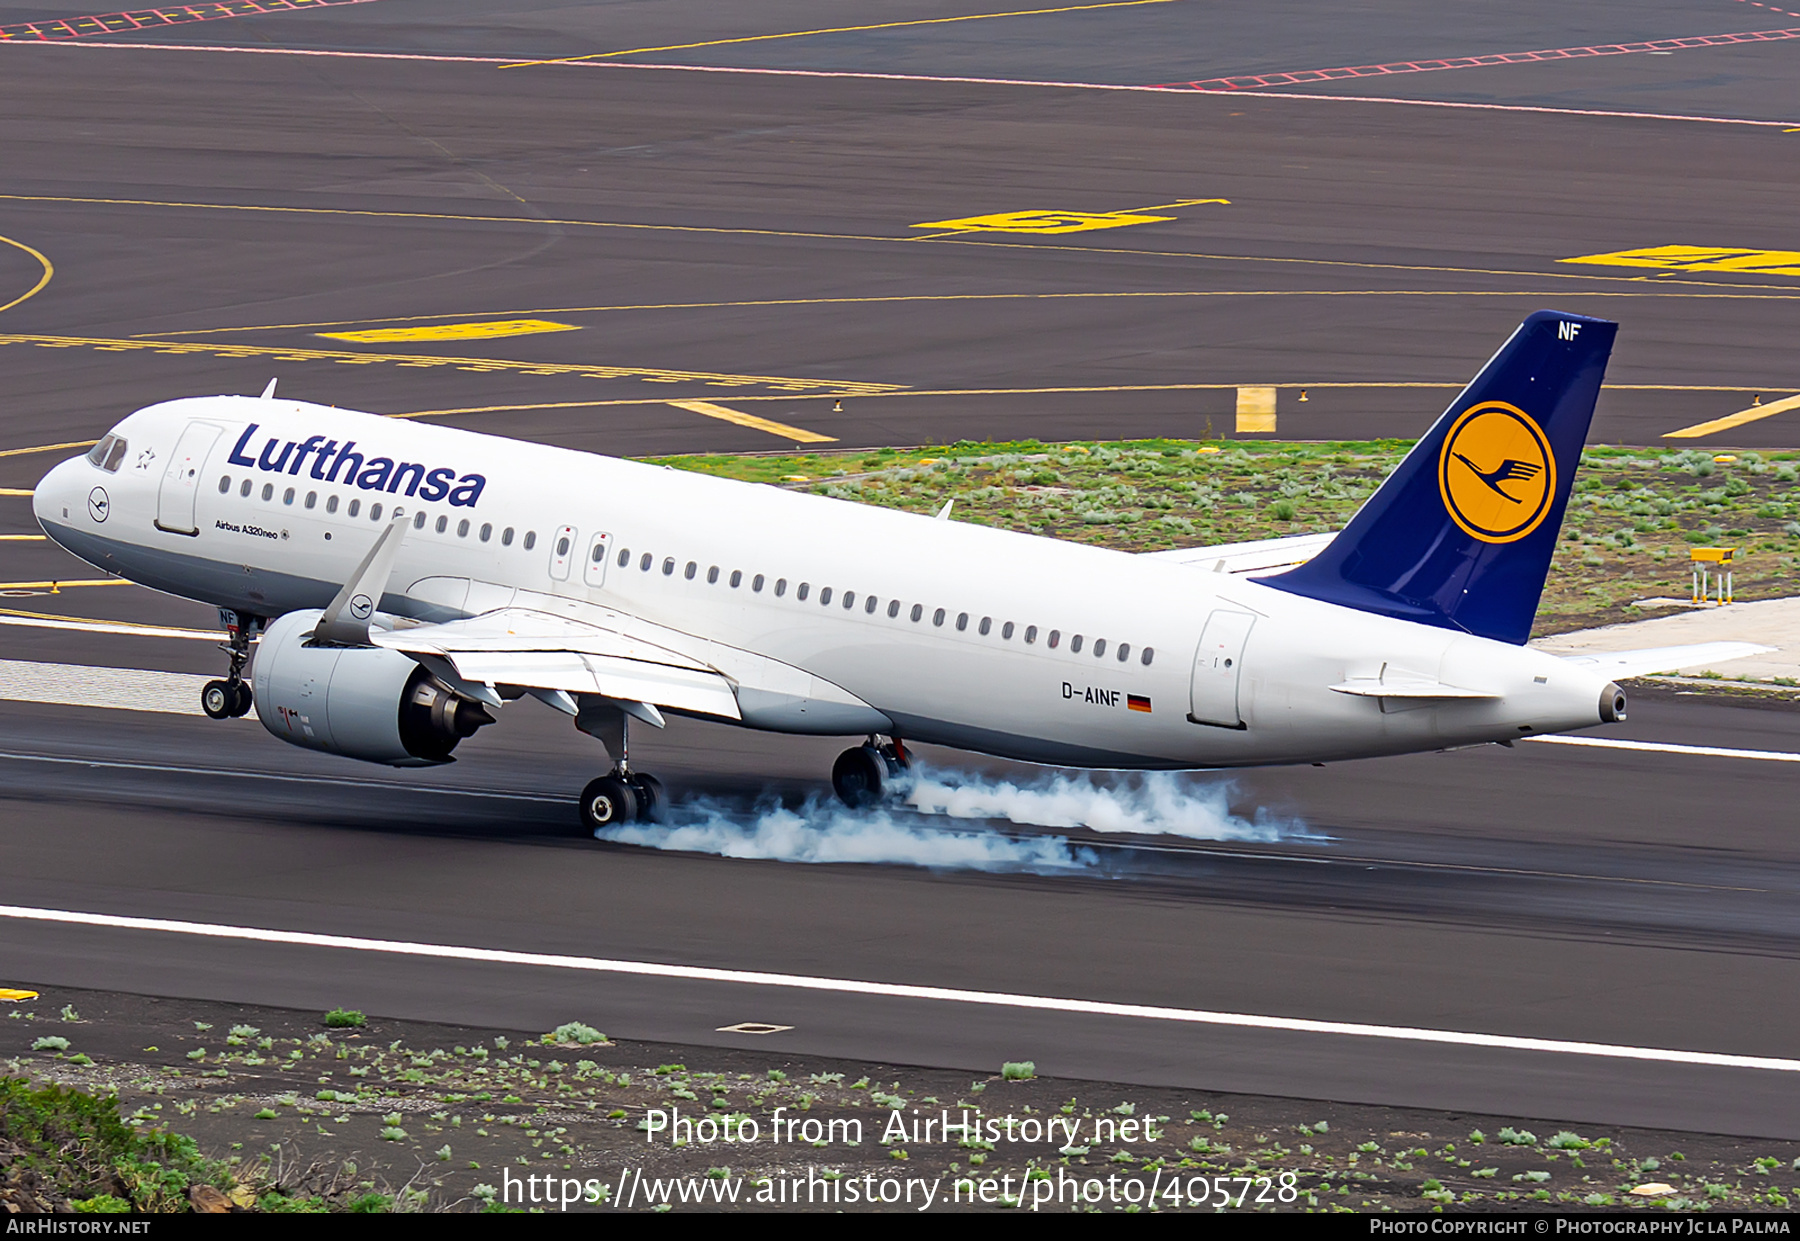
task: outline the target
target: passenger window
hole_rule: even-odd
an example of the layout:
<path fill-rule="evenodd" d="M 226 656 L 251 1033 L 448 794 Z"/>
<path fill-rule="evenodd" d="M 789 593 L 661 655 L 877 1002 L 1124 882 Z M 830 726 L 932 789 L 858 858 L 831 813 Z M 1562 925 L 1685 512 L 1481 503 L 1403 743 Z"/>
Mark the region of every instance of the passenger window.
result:
<path fill-rule="evenodd" d="M 272 483 L 265 483 L 261 493 L 261 498 L 264 503 L 271 501 L 274 493 L 274 489 Z"/>
<path fill-rule="evenodd" d="M 853 608 L 855 601 L 855 592 L 851 591 L 846 591 L 843 596 L 843 601 L 842 606 L 847 610 Z"/>
<path fill-rule="evenodd" d="M 810 590 L 810 584 L 802 581 L 799 585 L 796 591 L 796 597 L 798 601 L 804 601 L 808 598 Z"/>
<path fill-rule="evenodd" d="M 1149 666 L 1152 662 L 1154 655 L 1154 649 L 1146 647 L 1143 651 L 1140 658 L 1142 665 Z"/>
<path fill-rule="evenodd" d="M 946 615 L 946 611 L 942 607 L 935 610 L 933 621 L 934 626 L 941 627 L 945 621 Z"/>
<path fill-rule="evenodd" d="M 620 568 L 628 567 L 632 557 L 629 549 L 622 548 L 618 554 L 617 563 Z"/>
<path fill-rule="evenodd" d="M 423 510 L 418 510 L 414 516 L 413 525 L 415 529 L 423 529 L 427 520 L 427 513 Z M 397 510 L 396 516 L 400 515 Z"/>
<path fill-rule="evenodd" d="M 1122 663 L 1128 660 L 1130 652 L 1130 647 L 1128 643 L 1121 643 L 1118 649 L 1117 657 L 1118 661 Z"/>
<path fill-rule="evenodd" d="M 1013 622 L 1007 621 L 1002 628 L 1002 638 L 1009 641 L 1013 635 L 1015 627 Z"/>
<path fill-rule="evenodd" d="M 992 623 L 990 617 L 983 617 L 979 624 L 978 631 L 981 636 L 987 636 L 990 632 Z"/>
<path fill-rule="evenodd" d="M 1074 653 L 1080 653 L 1083 643 L 1083 636 L 1078 634 L 1071 637 L 1070 650 Z"/>
<path fill-rule="evenodd" d="M 776 597 L 780 597 L 785 594 L 787 583 L 786 578 L 777 579 L 774 589 L 774 593 Z"/>
<path fill-rule="evenodd" d="M 304 506 L 308 511 L 315 507 L 317 499 L 317 491 L 309 491 L 305 497 Z"/>
<path fill-rule="evenodd" d="M 671 576 L 675 568 L 675 561 L 671 558 L 665 558 L 662 567 L 663 576 Z"/>
<path fill-rule="evenodd" d="M 502 531 L 501 541 L 503 546 L 510 546 L 513 540 L 514 532 L 514 528 L 508 527 Z"/>
<path fill-rule="evenodd" d="M 253 480 L 247 476 L 241 483 L 239 493 L 241 497 L 249 497 L 253 487 Z"/>
<path fill-rule="evenodd" d="M 369 515 L 372 522 L 380 521 L 383 509 L 383 504 L 376 503 L 371 506 Z"/>
<path fill-rule="evenodd" d="M 822 606 L 829 606 L 833 592 L 831 587 L 826 587 L 821 590 L 820 598 Z"/>
<path fill-rule="evenodd" d="M 285 489 L 282 500 L 283 504 L 291 506 L 294 501 L 296 493 L 294 488 L 290 487 Z"/>
<path fill-rule="evenodd" d="M 734 589 L 739 587 L 742 581 L 743 575 L 741 570 L 733 570 L 729 579 L 729 585 Z"/>
<path fill-rule="evenodd" d="M 485 542 L 491 541 L 492 527 L 491 523 L 483 523 L 479 533 L 480 541 Z"/>
<path fill-rule="evenodd" d="M 339 497 L 335 494 L 327 496 L 325 508 L 328 514 L 335 514 L 339 506 Z"/>
<path fill-rule="evenodd" d="M 596 542 L 592 550 L 591 559 L 594 564 L 598 565 L 603 561 L 606 549 L 604 543 L 600 542 Z"/>
<path fill-rule="evenodd" d="M 559 558 L 567 556 L 571 546 L 570 539 L 565 535 L 559 536 L 556 546 L 555 554 Z"/>
<path fill-rule="evenodd" d="M 231 481 L 229 476 L 221 476 L 218 488 L 220 494 L 226 494 L 230 491 Z"/>
<path fill-rule="evenodd" d="M 1108 642 L 1104 638 L 1095 640 L 1094 649 L 1094 655 L 1098 658 L 1104 656 L 1105 650 Z"/>
<path fill-rule="evenodd" d="M 643 553 L 641 557 L 639 565 L 640 571 L 648 572 L 650 570 L 653 560 L 652 554 L 648 553 Z"/>
<path fill-rule="evenodd" d="M 686 565 L 684 571 L 684 578 L 689 581 L 693 580 L 696 575 L 697 569 L 697 562 L 689 561 Z"/>
<path fill-rule="evenodd" d="M 446 532 L 448 525 L 448 519 L 447 515 L 440 515 L 436 522 L 435 527 L 435 533 L 442 534 Z M 464 525 L 466 530 L 466 521 Z"/>
<path fill-rule="evenodd" d="M 763 575 L 757 573 L 752 580 L 752 591 L 759 594 L 763 588 L 765 579 Z"/>
<path fill-rule="evenodd" d="M 1028 644 L 1034 644 L 1037 637 L 1038 628 L 1034 625 L 1026 628 L 1024 635 L 1024 641 Z"/>
<path fill-rule="evenodd" d="M 919 622 L 923 615 L 923 606 L 920 604 L 914 604 L 911 609 L 910 614 L 910 620 L 915 623 Z"/>
<path fill-rule="evenodd" d="M 1047 643 L 1049 648 L 1054 649 L 1058 647 L 1060 639 L 1060 632 L 1054 629 L 1049 632 Z"/>
<path fill-rule="evenodd" d="M 965 613 L 960 613 L 957 618 L 955 628 L 960 632 L 966 631 L 969 619 L 969 614 Z"/>
<path fill-rule="evenodd" d="M 352 518 L 358 516 L 360 508 L 360 499 L 354 497 L 350 502 L 347 511 L 347 515 Z"/>
<path fill-rule="evenodd" d="M 466 538 L 472 525 L 468 519 L 463 519 L 459 521 L 457 529 L 457 537 L 462 538 Z"/>
<path fill-rule="evenodd" d="M 889 619 L 897 618 L 901 607 L 901 602 L 896 599 L 890 601 L 887 611 Z"/>
<path fill-rule="evenodd" d="M 522 545 L 523 550 L 530 551 L 535 547 L 536 537 L 535 531 L 527 531 L 524 537 Z"/>
<path fill-rule="evenodd" d="M 708 584 L 716 584 L 719 578 L 720 570 L 718 566 L 711 566 L 708 571 L 706 580 Z"/>
<path fill-rule="evenodd" d="M 876 596 L 871 595 L 866 597 L 865 604 L 865 610 L 866 614 L 872 615 L 876 612 L 878 605 L 878 600 Z"/>

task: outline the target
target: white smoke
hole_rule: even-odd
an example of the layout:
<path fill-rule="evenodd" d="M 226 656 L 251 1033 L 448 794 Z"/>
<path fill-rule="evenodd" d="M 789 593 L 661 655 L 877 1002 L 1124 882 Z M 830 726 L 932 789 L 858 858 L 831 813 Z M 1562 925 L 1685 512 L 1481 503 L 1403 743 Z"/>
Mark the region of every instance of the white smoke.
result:
<path fill-rule="evenodd" d="M 1008 822 L 1036 827 L 1235 841 L 1273 841 L 1296 826 L 1258 813 L 1252 821 L 1229 812 L 1229 785 L 1166 773 L 1129 777 L 1115 784 L 1101 784 L 1088 774 L 1051 774 L 1024 784 L 967 773 L 932 770 L 916 764 L 897 786 L 899 804 L 852 811 L 832 799 L 811 796 L 798 809 L 767 800 L 747 809 L 709 798 L 680 799 L 667 807 L 662 824 L 633 823 L 596 831 L 596 838 L 613 842 L 739 858 L 814 863 L 886 863 L 945 869 L 1048 873 L 1091 870 L 1102 865 L 1097 851 L 1062 836 L 1015 837 L 996 831 L 942 827 L 924 816 Z"/>

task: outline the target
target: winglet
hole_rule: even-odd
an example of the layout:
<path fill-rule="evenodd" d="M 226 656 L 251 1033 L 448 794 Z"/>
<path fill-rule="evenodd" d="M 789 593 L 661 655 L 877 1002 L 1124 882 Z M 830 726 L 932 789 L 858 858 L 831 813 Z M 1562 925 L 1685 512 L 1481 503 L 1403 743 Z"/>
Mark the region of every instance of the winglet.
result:
<path fill-rule="evenodd" d="M 272 377 L 263 391 L 260 399 L 265 400 L 271 400 L 274 398 L 277 382 L 277 378 Z"/>
<path fill-rule="evenodd" d="M 408 518 L 400 516 L 390 522 L 347 582 L 324 612 L 312 633 L 312 641 L 326 645 L 347 646 L 370 646 L 369 620 L 377 608 L 396 557 Z"/>
<path fill-rule="evenodd" d="M 1336 538 L 1313 559 L 1285 573 L 1260 579 L 1264 585 L 1343 606 L 1521 645 L 1529 635 L 1617 328 L 1613 322 L 1542 310 L 1528 317 Z"/>

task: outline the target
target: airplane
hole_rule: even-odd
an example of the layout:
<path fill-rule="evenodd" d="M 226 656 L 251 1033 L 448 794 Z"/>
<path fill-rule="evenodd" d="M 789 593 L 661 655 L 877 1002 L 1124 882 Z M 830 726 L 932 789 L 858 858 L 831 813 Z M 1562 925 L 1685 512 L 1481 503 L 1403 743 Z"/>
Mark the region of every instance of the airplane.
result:
<path fill-rule="evenodd" d="M 1627 702 L 1615 679 L 1765 649 L 1731 642 L 1563 659 L 1526 647 L 1617 324 L 1546 310 L 1528 317 L 1339 533 L 1136 555 L 892 510 L 476 433 L 277 398 L 274 394 L 174 399 L 130 413 L 84 455 L 57 464 L 34 490 L 34 513 L 48 537 L 105 572 L 220 609 L 229 671 L 202 689 L 202 709 L 215 720 L 255 713 L 270 734 L 298 746 L 391 766 L 437 765 L 513 701 L 535 697 L 603 744 L 613 765 L 580 792 L 579 819 L 590 830 L 659 816 L 667 804 L 661 784 L 629 763 L 631 722 L 662 728 L 667 712 L 782 733 L 865 737 L 836 759 L 832 786 L 853 807 L 890 793 L 918 741 L 1044 764 L 1113 769 L 1207 769 L 1333 761 L 1497 743 L 1624 720 Z"/>

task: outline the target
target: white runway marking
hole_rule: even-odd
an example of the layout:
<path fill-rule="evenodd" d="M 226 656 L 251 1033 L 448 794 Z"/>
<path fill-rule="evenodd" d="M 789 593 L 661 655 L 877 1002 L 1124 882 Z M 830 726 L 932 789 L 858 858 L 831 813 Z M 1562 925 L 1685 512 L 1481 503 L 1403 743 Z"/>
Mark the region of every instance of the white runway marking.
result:
<path fill-rule="evenodd" d="M 210 678 L 198 675 L 134 669 L 0 659 L 0 699 L 4 700 L 185 715 L 203 716 L 200 704 L 200 689 Z"/>
<path fill-rule="evenodd" d="M 1674 743 L 1658 743 L 1599 737 L 1553 735 L 1524 738 L 1528 741 L 1567 745 L 1686 755 L 1698 757 L 1716 757 L 1785 762 L 1800 762 L 1800 753 L 1777 751 L 1751 750 L 1689 745 Z"/>
<path fill-rule="evenodd" d="M 0 626 L 10 626 L 148 637 L 169 638 L 223 642 L 227 635 L 222 631 L 195 630 L 136 624 L 127 622 L 111 622 L 88 620 L 66 620 L 37 615 L 0 615 Z"/>
<path fill-rule="evenodd" d="M 0 917 L 22 920 L 474 962 L 528 966 L 906 999 L 1224 1026 L 1714 1067 L 1800 1072 L 1800 1060 L 1416 1028 L 1256 1015 L 927 986 L 894 984 L 761 971 L 750 971 L 399 941 L 5 905 L 0 905 Z"/>
<path fill-rule="evenodd" d="M 597 61 L 563 62 L 563 66 L 598 69 L 693 72 L 761 76 L 801 77 L 1029 87 L 1071 90 L 1156 93 L 1202 97 L 1232 96 L 1349 103 L 1367 103 L 1474 110 L 1691 122 L 1769 128 L 1788 128 L 1800 122 L 1617 110 L 1367 96 L 1348 96 L 1258 90 L 1206 91 L 1184 86 L 1150 85 L 853 71 L 840 71 Z M 91 49 L 200 52 L 479 64 L 498 66 L 521 64 L 517 57 L 480 57 L 443 54 L 375 52 L 268 47 L 96 42 L 67 43 L 35 41 L 5 41 L 6 47 L 77 47 Z"/>

